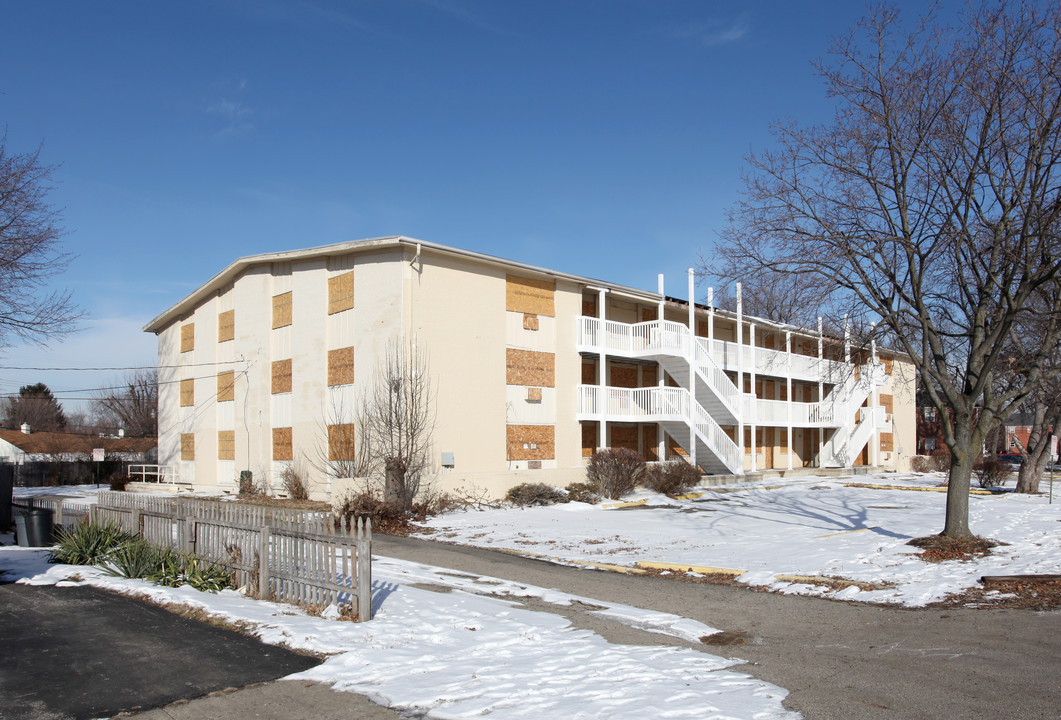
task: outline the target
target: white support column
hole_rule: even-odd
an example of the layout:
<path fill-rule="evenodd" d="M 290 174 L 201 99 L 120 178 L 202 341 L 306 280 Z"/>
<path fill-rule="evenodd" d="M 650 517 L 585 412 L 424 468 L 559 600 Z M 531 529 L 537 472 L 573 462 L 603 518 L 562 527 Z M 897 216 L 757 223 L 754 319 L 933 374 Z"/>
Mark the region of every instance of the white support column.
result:
<path fill-rule="evenodd" d="M 879 438 L 880 429 L 874 423 L 870 441 L 871 446 L 871 450 L 868 456 L 868 460 L 873 467 L 879 467 L 880 436 Z M 870 404 L 871 420 L 875 417 L 876 409 L 879 405 L 879 390 L 876 383 L 872 381 L 871 388 L 871 400 Z M 871 359 L 870 374 L 875 371 L 877 360 L 877 351 L 875 339 L 872 335 L 874 327 L 871 327 Z"/>
<path fill-rule="evenodd" d="M 607 419 L 608 397 L 607 366 L 608 368 L 607 350 L 606 303 L 606 297 L 607 289 L 601 287 L 598 291 L 598 313 L 600 325 L 599 339 L 600 349 L 598 374 L 599 386 L 599 397 L 601 405 L 598 409 L 600 414 L 599 423 L 598 449 L 604 449 L 607 445 Z"/>
<path fill-rule="evenodd" d="M 658 292 L 660 296 L 658 307 L 657 320 L 659 323 L 660 332 L 662 332 L 665 309 L 665 288 L 664 273 L 658 274 Z M 657 423 L 657 458 L 666 461 L 666 449 L 665 432 L 661 423 Z M 662 389 L 665 385 L 664 378 L 664 370 L 662 366 L 657 363 L 657 386 Z"/>
<path fill-rule="evenodd" d="M 694 468 L 698 467 L 697 456 L 697 440 L 695 422 L 695 416 L 692 410 L 696 401 L 696 379 L 695 356 L 696 331 L 695 322 L 695 273 L 693 268 L 688 268 L 688 300 L 689 343 L 686 349 L 689 368 L 689 376 L 688 387 L 690 398 L 690 447 L 689 451 L 691 462 Z"/>
<path fill-rule="evenodd" d="M 850 327 L 847 314 L 844 314 L 843 328 L 844 338 L 843 337 L 844 345 L 844 354 L 846 363 L 851 363 L 850 348 Z"/>
<path fill-rule="evenodd" d="M 817 322 L 818 330 L 818 402 L 822 403 L 824 399 L 824 382 L 823 382 L 825 370 L 824 361 L 824 347 L 823 322 L 820 315 Z M 817 467 L 822 467 L 822 457 L 824 450 L 824 426 L 819 426 L 818 431 L 818 452 Z"/>
<path fill-rule="evenodd" d="M 744 474 L 744 458 L 746 449 L 744 427 L 744 414 L 743 363 L 743 319 L 742 296 L 742 285 L 738 282 L 735 286 L 736 314 L 736 334 L 735 332 L 737 358 L 736 383 L 738 390 L 738 414 L 737 437 L 736 442 L 740 449 L 740 459 L 739 464 L 740 474 Z"/>
<path fill-rule="evenodd" d="M 793 456 L 794 452 L 792 414 L 793 410 L 792 377 L 792 352 L 791 331 L 786 331 L 786 350 L 787 356 L 786 383 L 787 413 L 787 443 L 788 451 L 787 470 L 793 470 Z"/>
<path fill-rule="evenodd" d="M 757 470 L 757 437 L 758 421 L 757 414 L 756 373 L 756 358 L 755 345 L 756 341 L 755 324 L 750 322 L 749 329 L 750 363 L 749 378 L 751 392 L 753 397 L 752 404 L 751 447 L 751 469 L 753 473 Z"/>

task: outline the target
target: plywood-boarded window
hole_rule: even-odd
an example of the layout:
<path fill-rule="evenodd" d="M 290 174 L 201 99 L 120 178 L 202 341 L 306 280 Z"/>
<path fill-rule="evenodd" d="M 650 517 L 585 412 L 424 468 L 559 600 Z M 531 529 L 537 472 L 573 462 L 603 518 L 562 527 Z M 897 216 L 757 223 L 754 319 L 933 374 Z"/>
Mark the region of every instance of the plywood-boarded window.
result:
<path fill-rule="evenodd" d="M 593 361 L 583 362 L 582 364 L 581 383 L 587 385 L 592 385 L 597 384 L 596 375 L 596 362 Z"/>
<path fill-rule="evenodd" d="M 776 385 L 774 381 L 766 380 L 763 384 L 764 398 L 770 400 L 775 399 L 776 395 Z"/>
<path fill-rule="evenodd" d="M 644 322 L 654 321 L 657 319 L 658 311 L 656 308 L 641 308 L 641 321 Z"/>
<path fill-rule="evenodd" d="M 789 451 L 789 445 L 788 441 L 789 433 L 787 429 L 779 428 L 777 432 L 778 440 L 778 444 L 781 452 L 786 453 Z"/>
<path fill-rule="evenodd" d="M 653 365 L 649 366 L 642 366 L 641 371 L 641 387 L 656 387 L 658 383 L 658 374 L 657 367 Z"/>
<path fill-rule="evenodd" d="M 524 313 L 523 318 L 523 328 L 526 330 L 535 331 L 539 331 L 539 320 L 537 314 L 528 313 Z"/>
<path fill-rule="evenodd" d="M 272 328 L 275 329 L 291 325 L 292 323 L 292 292 L 289 291 L 272 297 Z"/>
<path fill-rule="evenodd" d="M 702 320 L 697 322 L 697 328 L 696 332 L 697 336 L 702 337 L 707 337 L 709 333 L 709 325 L 708 321 Z"/>
<path fill-rule="evenodd" d="M 636 388 L 638 385 L 638 371 L 636 366 L 630 366 L 616 365 L 611 367 L 610 372 L 610 385 L 615 387 L 628 388 Z"/>
<path fill-rule="evenodd" d="M 892 452 L 894 449 L 894 434 L 889 432 L 882 432 L 880 435 L 880 451 Z"/>
<path fill-rule="evenodd" d="M 273 428 L 272 432 L 273 450 L 272 455 L 274 461 L 293 461 L 293 453 L 292 428 L 287 427 L 281 428 Z"/>
<path fill-rule="evenodd" d="M 272 394 L 288 393 L 292 391 L 292 359 L 281 360 L 273 361 L 271 372 L 271 390 Z"/>
<path fill-rule="evenodd" d="M 355 424 L 336 424 L 328 426 L 328 435 L 329 461 L 355 461 Z"/>
<path fill-rule="evenodd" d="M 610 437 L 609 446 L 613 448 L 623 448 L 639 452 L 639 429 L 637 425 L 627 425 L 609 424 Z"/>
<path fill-rule="evenodd" d="M 539 387 L 529 387 L 527 391 L 527 402 L 534 403 L 541 403 L 543 398 L 543 390 Z"/>
<path fill-rule="evenodd" d="M 586 421 L 581 423 L 582 449 L 582 457 L 587 458 L 592 456 L 596 451 L 598 435 L 598 423 L 594 421 Z"/>
<path fill-rule="evenodd" d="M 884 369 L 886 375 L 892 375 L 893 371 L 894 359 L 887 357 L 883 359 Z"/>
<path fill-rule="evenodd" d="M 547 280 L 506 275 L 506 309 L 513 312 L 528 313 L 553 317 L 555 313 L 554 307 L 555 282 Z"/>
<path fill-rule="evenodd" d="M 879 397 L 879 402 L 887 414 L 893 414 L 894 398 L 892 394 L 881 394 Z"/>
<path fill-rule="evenodd" d="M 657 426 L 653 424 L 645 424 L 641 426 L 642 438 L 643 455 L 647 461 L 652 462 L 658 461 L 658 435 Z"/>
<path fill-rule="evenodd" d="M 352 309 L 354 305 L 354 273 L 352 271 L 331 277 L 328 281 L 328 289 L 329 293 L 328 310 L 329 315 Z"/>
<path fill-rule="evenodd" d="M 354 349 L 352 346 L 328 351 L 328 386 L 348 385 L 354 383 Z"/>
<path fill-rule="evenodd" d="M 582 304 L 582 315 L 588 317 L 597 317 L 597 299 L 594 295 L 593 297 L 583 297 Z"/>
<path fill-rule="evenodd" d="M 549 353 L 508 348 L 506 352 L 506 382 L 510 385 L 522 385 L 546 387 L 555 387 L 555 357 L 553 353 Z"/>
<path fill-rule="evenodd" d="M 555 458 L 555 427 L 551 425 L 507 425 L 507 460 L 511 461 L 526 460 L 543 460 Z"/>
<path fill-rule="evenodd" d="M 218 460 L 235 460 L 235 434 L 233 430 L 218 431 Z"/>
<path fill-rule="evenodd" d="M 235 336 L 234 310 L 229 310 L 218 314 L 218 342 L 224 342 L 233 340 Z"/>
<path fill-rule="evenodd" d="M 235 397 L 234 388 L 234 371 L 222 371 L 217 374 L 217 401 L 220 402 L 234 401 Z"/>
<path fill-rule="evenodd" d="M 180 436 L 180 453 L 182 461 L 195 461 L 195 452 L 194 433 L 182 433 Z"/>
<path fill-rule="evenodd" d="M 194 350 L 194 323 L 188 323 L 181 326 L 180 331 L 180 352 L 184 353 Z"/>
<path fill-rule="evenodd" d="M 180 396 L 179 403 L 181 407 L 185 407 L 194 406 L 194 379 L 184 379 L 180 381 Z"/>

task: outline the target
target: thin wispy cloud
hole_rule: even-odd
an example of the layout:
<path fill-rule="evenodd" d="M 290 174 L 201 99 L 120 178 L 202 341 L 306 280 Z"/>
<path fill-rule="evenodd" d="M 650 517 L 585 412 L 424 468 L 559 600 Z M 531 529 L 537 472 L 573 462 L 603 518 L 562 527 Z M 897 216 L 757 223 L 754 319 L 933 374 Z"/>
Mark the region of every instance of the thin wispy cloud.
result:
<path fill-rule="evenodd" d="M 221 138 L 248 134 L 254 130 L 252 119 L 254 113 L 253 109 L 243 103 L 239 98 L 246 88 L 247 84 L 245 79 L 239 78 L 233 82 L 227 83 L 228 87 L 221 92 L 222 97 L 213 100 L 208 103 L 206 109 L 207 114 L 218 118 L 222 121 L 222 128 L 215 132 L 215 136 Z"/>
<path fill-rule="evenodd" d="M 735 18 L 721 20 L 715 19 L 694 21 L 670 28 L 671 32 L 681 37 L 694 40 L 706 46 L 716 46 L 728 44 L 740 41 L 748 35 L 751 29 L 750 16 L 746 12 L 738 14 Z"/>

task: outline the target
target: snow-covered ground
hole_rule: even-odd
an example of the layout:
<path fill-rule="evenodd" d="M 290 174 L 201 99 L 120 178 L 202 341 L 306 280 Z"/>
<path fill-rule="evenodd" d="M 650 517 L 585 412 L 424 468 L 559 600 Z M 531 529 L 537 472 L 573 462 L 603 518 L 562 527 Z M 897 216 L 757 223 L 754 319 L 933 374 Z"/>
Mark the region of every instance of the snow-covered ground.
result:
<path fill-rule="evenodd" d="M 230 590 L 210 595 L 185 587 L 175 589 L 110 576 L 95 568 L 46 564 L 47 550 L 0 546 L 0 567 L 8 572 L 3 579 L 33 584 L 71 585 L 85 583 L 172 604 L 186 604 L 235 622 L 249 623 L 263 641 L 331 655 L 323 664 L 288 679 L 305 678 L 333 685 L 336 689 L 366 694 L 381 704 L 432 718 L 489 717 L 496 718 L 753 718 L 764 720 L 799 718 L 780 705 L 788 691 L 730 668 L 741 662 L 689 649 L 611 644 L 593 632 L 574 628 L 567 620 L 553 613 L 524 609 L 515 598 L 533 597 L 562 606 L 576 601 L 604 607 L 598 614 L 642 629 L 692 640 L 717 631 L 711 627 L 677 616 L 581 598 L 550 590 L 379 557 L 373 563 L 376 618 L 361 624 L 308 615 L 293 606 L 252 600 Z M 426 583 L 450 590 L 442 593 L 413 586 Z"/>
<path fill-rule="evenodd" d="M 1007 543 L 980 560 L 928 563 L 918 559 L 919 549 L 906 545 L 910 539 L 940 533 L 944 523 L 946 495 L 939 486 L 945 477 L 940 474 L 883 474 L 841 478 L 811 476 L 692 491 L 697 497 L 677 500 L 643 490 L 623 499 L 644 504 L 622 507 L 608 501 L 598 506 L 576 503 L 537 508 L 457 512 L 435 517 L 424 523 L 434 539 L 454 543 L 513 550 L 577 564 L 596 563 L 633 567 L 640 562 L 674 564 L 676 571 L 714 568 L 742 572 L 738 580 L 784 592 L 872 602 L 921 606 L 978 585 L 982 575 L 1061 572 L 1061 496 L 1051 505 L 1047 495 L 969 495 L 970 527 L 975 534 Z M 834 576 L 888 588 L 862 589 L 853 585 L 840 590 L 795 580 L 793 576 Z M 893 485 L 904 489 L 853 487 L 859 484 Z M 1045 479 L 1040 489 L 1050 489 Z"/>

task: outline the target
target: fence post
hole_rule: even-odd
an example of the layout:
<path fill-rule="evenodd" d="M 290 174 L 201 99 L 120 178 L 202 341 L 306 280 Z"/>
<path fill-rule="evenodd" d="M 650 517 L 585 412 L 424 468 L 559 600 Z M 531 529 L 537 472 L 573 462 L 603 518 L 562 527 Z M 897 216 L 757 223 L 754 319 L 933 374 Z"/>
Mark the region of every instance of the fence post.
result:
<path fill-rule="evenodd" d="M 193 515 L 186 515 L 184 524 L 185 536 L 185 545 L 184 550 L 188 553 L 195 553 L 196 535 L 196 517 Z"/>
<path fill-rule="evenodd" d="M 259 554 L 258 563 L 259 585 L 258 591 L 259 599 L 266 600 L 270 599 L 269 586 L 269 557 L 270 553 L 271 517 L 268 516 L 264 518 L 264 522 L 259 535 Z"/>
<path fill-rule="evenodd" d="M 134 507 L 132 511 L 132 531 L 134 534 L 142 536 L 141 527 L 141 511 L 139 507 Z"/>
<path fill-rule="evenodd" d="M 372 619 L 371 541 L 371 517 L 367 515 L 357 519 L 357 542 L 355 546 L 357 555 L 357 576 L 358 618 L 359 622 L 365 622 Z"/>
<path fill-rule="evenodd" d="M 63 513 L 63 501 L 61 498 L 56 500 L 56 504 L 54 508 L 55 514 L 55 518 L 54 520 L 55 524 L 62 525 L 64 524 Z"/>

